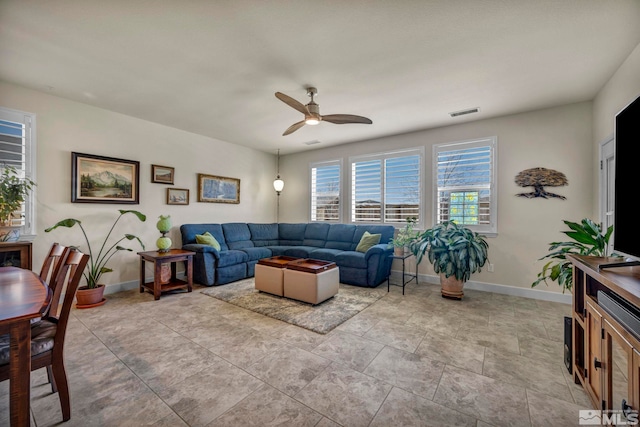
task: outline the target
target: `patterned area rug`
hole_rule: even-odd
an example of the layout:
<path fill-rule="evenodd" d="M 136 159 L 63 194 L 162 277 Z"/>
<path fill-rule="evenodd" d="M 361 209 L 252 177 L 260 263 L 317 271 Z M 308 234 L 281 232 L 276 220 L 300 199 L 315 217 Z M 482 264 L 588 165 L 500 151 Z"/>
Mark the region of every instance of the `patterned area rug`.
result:
<path fill-rule="evenodd" d="M 310 304 L 281 297 L 258 291 L 254 287 L 254 279 L 245 280 L 205 289 L 202 293 L 258 313 L 308 329 L 321 334 L 327 333 L 381 298 L 387 291 L 381 287 L 375 288 L 366 288 L 341 284 L 337 295 L 315 306 Z"/>

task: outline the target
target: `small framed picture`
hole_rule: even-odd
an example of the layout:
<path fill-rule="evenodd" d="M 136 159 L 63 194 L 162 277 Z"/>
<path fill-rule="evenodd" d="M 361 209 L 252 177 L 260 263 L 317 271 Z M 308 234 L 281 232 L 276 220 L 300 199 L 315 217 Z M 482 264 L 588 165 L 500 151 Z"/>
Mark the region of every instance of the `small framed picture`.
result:
<path fill-rule="evenodd" d="M 240 179 L 217 176 L 202 174 L 198 174 L 198 202 L 225 203 L 240 204 Z"/>
<path fill-rule="evenodd" d="M 151 182 L 153 183 L 170 184 L 174 184 L 174 168 L 172 167 L 157 165 L 151 165 L 152 170 L 151 173 Z"/>
<path fill-rule="evenodd" d="M 139 162 L 135 161 L 80 153 L 72 152 L 71 203 L 102 203 L 125 204 L 139 204 Z"/>
<path fill-rule="evenodd" d="M 189 189 L 167 188 L 167 205 L 189 205 Z"/>

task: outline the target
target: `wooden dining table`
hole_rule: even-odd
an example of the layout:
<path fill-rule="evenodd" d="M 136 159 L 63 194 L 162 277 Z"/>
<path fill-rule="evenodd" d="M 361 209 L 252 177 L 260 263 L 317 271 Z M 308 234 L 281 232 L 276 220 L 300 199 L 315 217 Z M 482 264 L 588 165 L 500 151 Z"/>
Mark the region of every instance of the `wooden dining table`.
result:
<path fill-rule="evenodd" d="M 39 275 L 30 270 L 13 267 L 0 267 L 0 334 L 10 334 L 10 360 L 9 364 L 10 378 L 10 420 L 11 426 L 30 426 L 30 384 L 31 362 L 31 319 L 40 317 L 49 305 L 52 293 L 48 285 L 41 280 Z"/>

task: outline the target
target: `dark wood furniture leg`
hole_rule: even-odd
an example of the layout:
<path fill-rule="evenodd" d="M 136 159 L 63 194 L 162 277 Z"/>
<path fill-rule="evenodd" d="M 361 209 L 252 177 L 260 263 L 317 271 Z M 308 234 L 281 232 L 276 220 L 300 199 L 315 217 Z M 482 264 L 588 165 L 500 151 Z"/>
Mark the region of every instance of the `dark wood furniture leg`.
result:
<path fill-rule="evenodd" d="M 16 322 L 11 326 L 10 339 L 10 414 L 11 426 L 30 426 L 30 383 L 31 361 L 30 348 L 31 338 L 30 319 L 25 319 Z"/>
<path fill-rule="evenodd" d="M 158 261 L 160 260 L 155 260 L 154 265 L 154 275 L 153 290 L 154 298 L 155 300 L 159 300 L 161 295 L 161 285 L 160 281 L 161 277 L 162 262 Z"/>
<path fill-rule="evenodd" d="M 187 282 L 188 286 L 187 288 L 188 292 L 192 292 L 193 276 L 193 256 L 188 256 L 187 259 Z"/>
<path fill-rule="evenodd" d="M 140 272 L 139 281 L 140 293 L 144 293 L 145 273 L 145 259 L 142 257 L 140 257 Z"/>

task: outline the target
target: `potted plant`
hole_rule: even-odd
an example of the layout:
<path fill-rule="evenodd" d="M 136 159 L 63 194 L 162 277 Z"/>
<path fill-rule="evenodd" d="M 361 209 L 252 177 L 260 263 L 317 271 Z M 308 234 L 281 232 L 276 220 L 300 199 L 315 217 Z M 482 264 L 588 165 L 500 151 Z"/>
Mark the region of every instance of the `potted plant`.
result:
<path fill-rule="evenodd" d="M 87 285 L 79 287 L 76 295 L 78 308 L 87 308 L 101 305 L 106 301 L 103 297 L 103 294 L 105 285 L 99 283 L 102 274 L 114 271 L 106 265 L 113 256 L 119 251 L 132 251 L 132 249 L 124 247 L 118 244 L 124 240 L 137 240 L 142 248 L 145 249 L 143 242 L 136 236 L 131 234 L 126 234 L 114 243 L 107 247 L 109 239 L 116 225 L 122 216 L 128 214 L 133 214 L 142 222 L 146 221 L 146 216 L 138 211 L 132 210 L 119 210 L 119 215 L 103 240 L 99 251 L 95 254 L 92 248 L 86 232 L 80 220 L 70 218 L 60 221 L 53 226 L 46 229 L 45 232 L 50 232 L 59 227 L 64 227 L 71 228 L 77 224 L 80 228 L 84 237 L 87 246 L 87 250 L 90 258 L 85 271 L 83 274 Z"/>
<path fill-rule="evenodd" d="M 31 180 L 27 178 L 20 178 L 15 168 L 8 165 L 4 165 L 0 174 L 0 241 L 6 242 L 9 241 L 16 241 L 19 239 L 21 226 L 15 226 L 11 224 L 14 218 L 15 212 L 19 210 L 30 192 L 36 184 Z"/>
<path fill-rule="evenodd" d="M 613 231 L 613 226 L 609 226 L 606 232 L 603 234 L 601 225 L 587 218 L 578 223 L 567 221 L 563 221 L 571 230 L 561 231 L 573 240 L 568 242 L 551 242 L 549 249 L 549 253 L 538 260 L 551 259 L 543 267 L 541 272 L 537 276 L 537 280 L 533 282 L 531 286 L 534 287 L 543 282 L 548 285 L 547 279 L 557 282 L 563 289 L 563 293 L 566 291 L 571 291 L 573 281 L 572 268 L 572 264 L 566 257 L 567 254 L 572 254 L 604 257 L 608 256 L 609 240 Z"/>
<path fill-rule="evenodd" d="M 410 245 L 410 249 L 416 257 L 416 264 L 420 263 L 426 253 L 436 273 L 440 275 L 441 289 L 442 297 L 460 300 L 463 296 L 463 286 L 472 273 L 479 272 L 488 259 L 488 246 L 485 237 L 453 221 L 445 221 L 423 232 Z"/>
<path fill-rule="evenodd" d="M 402 229 L 398 230 L 397 234 L 394 238 L 390 239 L 389 244 L 394 247 L 394 255 L 399 256 L 403 256 L 409 248 L 409 244 L 419 236 L 419 232 L 414 231 L 414 227 L 417 221 L 417 217 L 410 217 L 406 219 L 406 226 Z"/>

